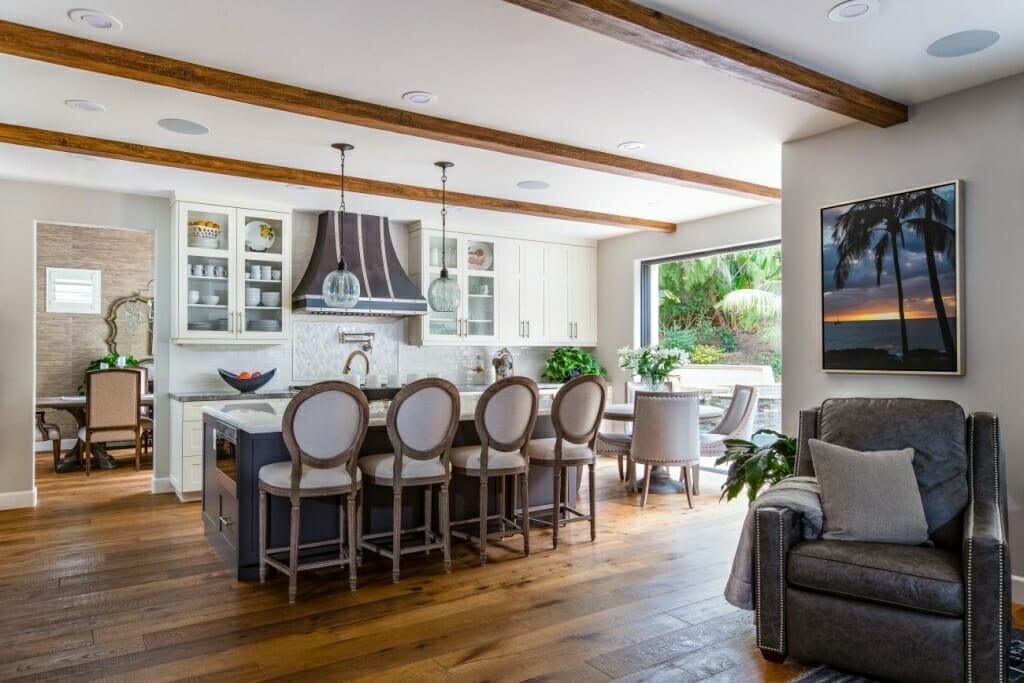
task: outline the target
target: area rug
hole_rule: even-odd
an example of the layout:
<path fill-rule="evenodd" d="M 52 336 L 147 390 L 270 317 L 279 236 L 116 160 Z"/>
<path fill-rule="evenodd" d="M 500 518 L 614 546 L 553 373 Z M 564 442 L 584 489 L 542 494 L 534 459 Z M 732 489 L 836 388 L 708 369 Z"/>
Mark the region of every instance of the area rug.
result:
<path fill-rule="evenodd" d="M 820 666 L 791 680 L 790 683 L 878 683 L 876 680 L 824 666 Z M 1011 639 L 1009 653 L 1009 683 L 1024 683 L 1024 632 L 1015 628 L 1011 634 Z"/>

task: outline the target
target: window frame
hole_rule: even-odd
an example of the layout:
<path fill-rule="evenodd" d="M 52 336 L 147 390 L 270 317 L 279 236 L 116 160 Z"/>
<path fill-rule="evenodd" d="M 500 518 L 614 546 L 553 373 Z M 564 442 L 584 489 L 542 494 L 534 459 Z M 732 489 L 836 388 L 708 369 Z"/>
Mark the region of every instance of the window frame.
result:
<path fill-rule="evenodd" d="M 102 271 L 97 269 L 70 268 L 64 267 L 45 267 L 46 287 L 46 313 L 63 314 L 100 314 L 102 307 Z M 56 281 L 62 276 L 69 279 L 73 278 L 84 282 L 88 280 L 91 285 L 91 300 L 87 302 L 60 302 L 56 300 Z"/>

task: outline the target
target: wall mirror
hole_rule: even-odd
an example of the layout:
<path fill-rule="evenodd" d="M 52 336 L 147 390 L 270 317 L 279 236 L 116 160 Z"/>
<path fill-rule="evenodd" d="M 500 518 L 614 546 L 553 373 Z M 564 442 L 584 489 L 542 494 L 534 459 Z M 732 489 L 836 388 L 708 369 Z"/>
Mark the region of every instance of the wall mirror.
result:
<path fill-rule="evenodd" d="M 131 296 L 119 298 L 113 302 L 105 319 L 109 329 L 106 341 L 110 353 L 117 355 L 133 355 L 139 362 L 153 358 L 153 298 L 138 293 Z"/>

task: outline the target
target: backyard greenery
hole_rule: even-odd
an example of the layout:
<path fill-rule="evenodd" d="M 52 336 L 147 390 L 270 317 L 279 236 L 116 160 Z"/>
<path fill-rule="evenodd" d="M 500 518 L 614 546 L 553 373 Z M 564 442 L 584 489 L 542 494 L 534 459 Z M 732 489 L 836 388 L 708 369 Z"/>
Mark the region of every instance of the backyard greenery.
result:
<path fill-rule="evenodd" d="M 665 263 L 658 266 L 659 316 L 660 343 L 663 347 L 686 350 L 692 363 L 746 363 L 771 365 L 777 377 L 781 370 L 781 249 L 774 246 Z"/>

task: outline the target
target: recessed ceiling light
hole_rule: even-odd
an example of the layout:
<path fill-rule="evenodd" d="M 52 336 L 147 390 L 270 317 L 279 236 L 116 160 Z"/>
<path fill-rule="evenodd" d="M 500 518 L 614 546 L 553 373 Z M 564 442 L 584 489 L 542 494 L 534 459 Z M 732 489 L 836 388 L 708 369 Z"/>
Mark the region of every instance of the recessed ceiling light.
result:
<path fill-rule="evenodd" d="M 286 187 L 293 190 L 304 191 L 309 189 L 307 186 L 295 184 L 287 184 Z"/>
<path fill-rule="evenodd" d="M 927 53 L 932 56 L 942 58 L 948 58 L 959 57 L 979 52 L 993 46 L 1000 38 L 1000 33 L 990 30 L 966 30 L 951 34 L 937 40 L 927 47 Z"/>
<path fill-rule="evenodd" d="M 159 126 L 169 131 L 181 134 L 192 135 L 203 135 L 209 132 L 208 128 L 200 124 L 188 120 L 175 118 L 165 118 L 157 122 Z"/>
<path fill-rule="evenodd" d="M 95 10 L 79 8 L 68 11 L 68 17 L 73 21 L 93 29 L 104 30 L 121 30 L 123 27 L 123 22 L 112 16 Z"/>
<path fill-rule="evenodd" d="M 438 97 L 432 93 L 425 91 L 410 91 L 402 94 L 402 99 L 413 104 L 420 105 L 424 105 L 436 103 L 438 101 Z"/>
<path fill-rule="evenodd" d="M 525 180 L 516 184 L 520 189 L 531 190 L 542 190 L 550 188 L 550 184 L 541 180 Z"/>
<path fill-rule="evenodd" d="M 828 15 L 831 20 L 837 22 L 848 22 L 860 20 L 874 14 L 879 10 L 880 4 L 879 0 L 845 0 L 831 8 Z"/>
<path fill-rule="evenodd" d="M 92 101 L 81 99 L 68 99 L 63 103 L 68 107 L 79 110 L 89 112 L 101 112 L 106 111 L 106 107 L 103 105 Z"/>
<path fill-rule="evenodd" d="M 637 151 L 642 150 L 646 148 L 646 143 L 638 141 L 627 141 L 621 143 L 617 146 L 619 150 L 624 151 Z"/>
<path fill-rule="evenodd" d="M 68 152 L 65 156 L 81 161 L 92 162 L 97 160 L 97 158 L 92 156 L 83 154 Z"/>

